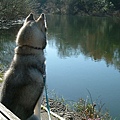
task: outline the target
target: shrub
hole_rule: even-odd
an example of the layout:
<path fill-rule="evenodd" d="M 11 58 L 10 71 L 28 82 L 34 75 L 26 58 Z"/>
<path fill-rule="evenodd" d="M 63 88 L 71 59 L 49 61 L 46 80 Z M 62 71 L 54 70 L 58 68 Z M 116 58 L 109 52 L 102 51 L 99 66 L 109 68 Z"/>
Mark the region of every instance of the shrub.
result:
<path fill-rule="evenodd" d="M 35 13 L 37 12 L 37 8 L 39 5 L 37 1 L 35 0 L 1 0 L 0 3 L 0 12 L 1 10 L 0 15 L 1 16 L 0 19 L 3 20 L 15 20 L 19 18 L 22 18 L 29 14 L 31 12 L 35 12 Z"/>

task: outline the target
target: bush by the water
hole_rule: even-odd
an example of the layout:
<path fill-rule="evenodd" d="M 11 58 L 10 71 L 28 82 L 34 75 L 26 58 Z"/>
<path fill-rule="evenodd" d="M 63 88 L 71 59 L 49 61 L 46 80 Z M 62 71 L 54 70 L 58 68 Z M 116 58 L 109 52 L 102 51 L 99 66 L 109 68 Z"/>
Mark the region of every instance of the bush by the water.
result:
<path fill-rule="evenodd" d="M 37 13 L 37 8 L 39 4 L 38 4 L 37 0 L 1 0 L 0 3 L 0 20 L 16 20 L 24 17 L 30 13 L 30 12 Z"/>
<path fill-rule="evenodd" d="M 113 120 L 112 116 L 109 114 L 109 110 L 105 108 L 105 103 L 103 103 L 103 100 L 102 102 L 100 96 L 95 100 L 93 100 L 92 96 L 89 90 L 87 90 L 89 95 L 86 99 L 84 99 L 82 98 L 77 101 L 76 102 L 71 100 L 67 100 L 62 97 L 57 97 L 59 96 L 55 93 L 54 89 L 53 91 L 49 92 L 49 97 L 53 99 L 49 99 L 50 107 L 53 112 L 55 112 L 62 117 L 66 118 L 66 120 Z M 46 105 L 45 99 L 44 97 L 44 101 L 43 104 Z"/>
<path fill-rule="evenodd" d="M 103 16 L 108 15 L 120 17 L 120 1 L 118 0 L 1 0 L 0 3 L 0 20 L 14 20 L 26 17 L 30 12 L 37 13 L 39 13 L 44 12 L 48 14 L 48 13 L 53 14 L 64 14 L 81 15 L 88 15 Z"/>

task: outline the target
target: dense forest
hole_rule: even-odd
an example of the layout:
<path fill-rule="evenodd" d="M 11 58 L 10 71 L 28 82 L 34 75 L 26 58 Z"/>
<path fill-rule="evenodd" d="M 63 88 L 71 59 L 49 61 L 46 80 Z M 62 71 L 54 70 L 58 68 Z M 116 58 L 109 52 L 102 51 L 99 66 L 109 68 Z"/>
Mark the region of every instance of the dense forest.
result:
<path fill-rule="evenodd" d="M 113 12 L 119 12 L 120 6 L 120 1 L 118 0 L 39 0 L 40 4 L 41 2 L 40 9 L 38 10 L 43 11 L 49 13 L 60 14 L 64 14 L 81 15 L 91 15 L 100 16 L 109 15 L 116 14 Z"/>
<path fill-rule="evenodd" d="M 0 3 L 0 20 L 13 20 L 22 18 L 29 14 L 31 12 L 35 13 L 39 13 L 43 12 L 47 14 L 64 14 L 88 16 L 90 15 L 93 16 L 113 16 L 120 17 L 120 0 L 1 0 Z"/>

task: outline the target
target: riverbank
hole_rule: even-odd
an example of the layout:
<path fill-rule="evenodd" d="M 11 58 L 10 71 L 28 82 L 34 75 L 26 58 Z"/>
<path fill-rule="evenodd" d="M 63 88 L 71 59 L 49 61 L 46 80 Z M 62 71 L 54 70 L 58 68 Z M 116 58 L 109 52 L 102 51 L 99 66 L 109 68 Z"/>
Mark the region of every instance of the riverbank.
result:
<path fill-rule="evenodd" d="M 22 20 L 0 20 L 0 29 L 8 29 L 14 26 L 23 24 L 24 20 L 25 19 L 20 19 Z"/>
<path fill-rule="evenodd" d="M 108 112 L 104 113 L 103 113 L 95 108 L 96 107 L 95 103 L 93 106 L 91 103 L 85 103 L 85 100 L 81 99 L 80 100 L 80 101 L 73 104 L 72 103 L 72 107 L 71 109 L 69 104 L 62 103 L 64 102 L 62 101 L 55 100 L 53 99 L 49 99 L 50 110 L 55 113 L 61 117 L 66 119 L 67 120 L 112 120 L 112 117 L 110 116 Z M 44 97 L 43 99 L 43 103 L 42 103 L 45 107 L 46 105 L 46 101 Z"/>
<path fill-rule="evenodd" d="M 80 96 L 80 94 L 77 95 Z M 73 27 L 72 28 L 73 29 Z M 50 31 L 52 31 L 50 30 Z M 61 26 L 61 25 L 60 25 Z M 53 33 L 54 33 L 54 32 Z M 59 33 L 59 32 L 58 32 Z M 74 79 L 73 79 L 74 80 Z M 54 88 L 54 87 L 53 87 Z M 79 91 L 79 90 L 78 90 Z M 84 102 L 83 102 L 84 103 Z M 84 105 L 84 104 L 83 105 Z"/>
<path fill-rule="evenodd" d="M 105 111 L 103 114 L 102 110 L 104 105 L 103 104 L 99 105 L 99 109 L 97 109 L 98 105 L 97 103 L 90 103 L 88 99 L 85 100 L 81 98 L 78 102 L 74 102 L 72 101 L 68 103 L 67 100 L 66 100 L 62 98 L 57 99 L 53 99 L 49 98 L 49 100 L 50 110 L 55 113 L 61 117 L 66 119 L 67 120 L 112 120 L 112 118 L 109 113 L 110 112 Z M 46 107 L 47 106 L 45 97 L 43 97 L 43 100 L 42 105 Z M 0 93 L 1 91 L 2 77 L 1 79 L 0 77 L 1 82 L 0 83 Z M 44 113 L 41 115 L 46 115 L 47 117 L 47 112 L 46 114 L 44 110 Z"/>
<path fill-rule="evenodd" d="M 120 8 L 118 6 L 119 6 L 119 2 L 116 1 L 114 2 L 110 0 L 109 1 L 103 0 L 96 0 L 92 1 L 86 0 L 74 0 L 66 1 L 68 0 L 54 1 L 53 3 L 53 0 L 46 0 L 46 1 L 41 3 L 39 9 L 40 12 L 43 12 L 47 14 L 51 14 L 64 15 L 70 15 L 85 16 L 89 16 L 106 17 L 115 17 L 120 19 Z M 117 7 L 116 4 L 118 4 L 118 5 Z"/>
<path fill-rule="evenodd" d="M 16 20 L 24 18 L 31 12 L 37 14 L 39 14 L 43 12 L 47 14 L 67 15 L 71 15 L 88 16 L 97 16 L 101 17 L 106 16 L 110 16 L 115 17 L 113 16 L 120 18 L 120 2 L 117 0 L 116 1 L 112 0 L 56 0 L 35 0 L 34 1 L 28 0 L 23 0 L 25 1 L 19 0 L 19 2 L 15 0 L 9 0 L 9 2 L 3 1 L 1 1 L 1 6 L 2 4 L 0 11 L 1 9 L 0 16 L 1 16 L 0 19 L 3 20 Z"/>

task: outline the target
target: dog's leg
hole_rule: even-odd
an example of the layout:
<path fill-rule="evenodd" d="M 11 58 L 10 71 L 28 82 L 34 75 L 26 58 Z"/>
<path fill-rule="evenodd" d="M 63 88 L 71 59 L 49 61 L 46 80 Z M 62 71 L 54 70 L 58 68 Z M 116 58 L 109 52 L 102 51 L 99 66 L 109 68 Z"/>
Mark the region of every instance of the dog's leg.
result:
<path fill-rule="evenodd" d="M 41 112 L 41 107 L 43 96 L 43 92 L 37 103 L 35 108 L 34 113 L 36 116 L 39 116 L 37 117 L 41 119 L 41 114 L 40 116 Z"/>

